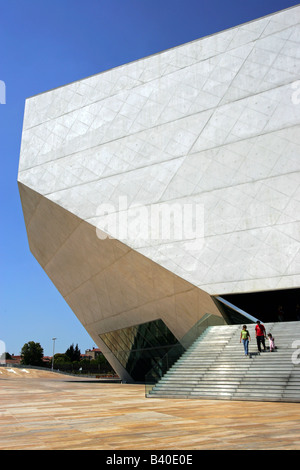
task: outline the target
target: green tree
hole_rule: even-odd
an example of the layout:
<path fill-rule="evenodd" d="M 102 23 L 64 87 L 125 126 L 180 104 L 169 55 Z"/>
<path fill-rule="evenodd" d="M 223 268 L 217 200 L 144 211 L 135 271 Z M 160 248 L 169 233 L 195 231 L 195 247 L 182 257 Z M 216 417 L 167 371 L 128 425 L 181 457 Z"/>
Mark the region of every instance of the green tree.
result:
<path fill-rule="evenodd" d="M 73 362 L 80 361 L 81 353 L 77 343 L 75 349 L 73 343 L 67 350 L 65 353 L 65 354 L 71 362 Z"/>
<path fill-rule="evenodd" d="M 54 362 L 57 363 L 61 363 L 70 362 L 68 356 L 67 358 L 66 354 L 60 353 L 56 353 L 54 356 Z"/>
<path fill-rule="evenodd" d="M 21 363 L 25 365 L 39 366 L 43 366 L 43 361 L 42 361 L 44 353 L 43 349 L 39 343 L 32 341 L 27 342 L 29 343 L 25 343 L 21 351 Z"/>

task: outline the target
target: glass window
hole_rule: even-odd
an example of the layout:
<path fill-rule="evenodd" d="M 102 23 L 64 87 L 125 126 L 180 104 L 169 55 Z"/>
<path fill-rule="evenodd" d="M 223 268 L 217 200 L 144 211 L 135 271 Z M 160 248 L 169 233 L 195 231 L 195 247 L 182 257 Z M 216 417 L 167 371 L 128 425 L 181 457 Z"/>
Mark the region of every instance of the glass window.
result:
<path fill-rule="evenodd" d="M 124 367 L 135 381 L 144 381 L 148 371 L 154 367 L 159 365 L 168 352 L 178 341 L 161 319 L 113 331 L 98 335 L 101 339 Z M 179 348 L 182 354 L 182 348 Z"/>

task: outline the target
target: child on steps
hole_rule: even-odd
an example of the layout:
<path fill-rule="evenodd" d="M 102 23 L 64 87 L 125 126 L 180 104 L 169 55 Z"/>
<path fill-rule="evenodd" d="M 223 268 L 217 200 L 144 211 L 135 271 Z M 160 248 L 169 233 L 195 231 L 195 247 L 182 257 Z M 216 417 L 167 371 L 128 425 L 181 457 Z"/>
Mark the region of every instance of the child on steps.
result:
<path fill-rule="evenodd" d="M 275 345 L 274 338 L 270 332 L 268 335 L 269 342 L 270 352 L 271 352 L 275 350 Z"/>

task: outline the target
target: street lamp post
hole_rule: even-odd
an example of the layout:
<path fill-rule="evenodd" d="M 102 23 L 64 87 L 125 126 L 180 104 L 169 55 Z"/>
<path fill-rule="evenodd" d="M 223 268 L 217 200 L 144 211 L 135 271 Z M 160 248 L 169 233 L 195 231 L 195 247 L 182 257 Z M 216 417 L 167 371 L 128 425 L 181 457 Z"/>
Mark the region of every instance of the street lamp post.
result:
<path fill-rule="evenodd" d="M 54 358 L 55 344 L 55 340 L 58 338 L 52 338 L 53 342 L 53 351 L 52 362 L 52 366 L 51 370 L 53 371 L 54 367 Z"/>

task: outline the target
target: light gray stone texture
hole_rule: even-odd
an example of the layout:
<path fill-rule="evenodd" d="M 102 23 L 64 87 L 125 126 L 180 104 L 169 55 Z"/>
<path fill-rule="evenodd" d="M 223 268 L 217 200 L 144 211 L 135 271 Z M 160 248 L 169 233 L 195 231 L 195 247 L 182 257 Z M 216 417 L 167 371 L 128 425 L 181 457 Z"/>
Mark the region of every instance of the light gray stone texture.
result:
<path fill-rule="evenodd" d="M 121 218 L 129 220 L 139 210 L 190 206 L 200 208 L 203 217 L 196 222 L 202 227 L 192 236 L 152 238 L 150 231 L 154 228 L 137 225 L 129 237 L 120 240 L 122 248 L 159 269 L 199 290 L 203 296 L 299 287 L 300 283 L 300 40 L 300 7 L 296 6 L 222 32 L 113 69 L 30 98 L 26 102 L 18 178 L 30 245 L 36 257 L 75 311 L 93 300 L 90 282 L 99 273 L 87 262 L 81 270 L 75 256 L 92 227 L 95 238 L 89 254 L 91 262 L 102 241 L 96 236 L 102 233 L 110 235 L 115 247 L 120 234 Z M 45 238 L 43 219 L 51 220 L 54 206 L 62 209 L 52 239 Z M 98 323 L 96 300 L 84 324 L 91 331 L 88 325 Z M 118 288 L 119 271 L 105 281 L 106 290 Z M 118 224 L 108 226 L 103 204 L 110 215 L 119 219 Z M 172 230 L 178 229 L 180 222 L 176 217 L 169 222 Z M 74 254 L 73 265 L 71 254 L 65 259 L 65 247 Z M 112 262 L 104 257 L 102 271 Z M 129 267 L 139 272 L 139 261 Z M 62 223 L 66 213 L 71 215 L 67 224 Z M 114 308 L 109 314 L 121 321 Z M 108 324 L 99 326 L 99 331 L 107 331 Z M 64 277 L 59 276 L 66 268 L 69 274 Z M 126 198 L 127 207 L 119 203 Z M 140 295 L 146 295 L 147 286 Z"/>

